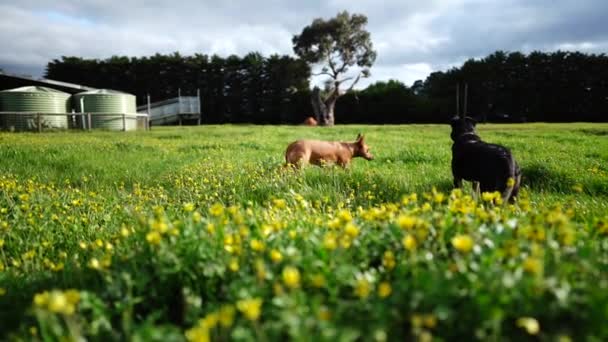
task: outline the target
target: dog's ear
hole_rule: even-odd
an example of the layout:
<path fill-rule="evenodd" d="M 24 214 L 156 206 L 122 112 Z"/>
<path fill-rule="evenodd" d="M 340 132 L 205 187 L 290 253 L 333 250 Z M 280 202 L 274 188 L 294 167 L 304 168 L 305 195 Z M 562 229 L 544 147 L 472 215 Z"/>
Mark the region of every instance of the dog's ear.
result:
<path fill-rule="evenodd" d="M 357 142 L 363 139 L 363 137 L 361 133 L 358 133 L 356 140 Z"/>
<path fill-rule="evenodd" d="M 461 118 L 457 115 L 453 117 L 452 117 L 450 121 L 450 125 L 453 126 L 459 123 L 460 121 L 461 123 Z"/>

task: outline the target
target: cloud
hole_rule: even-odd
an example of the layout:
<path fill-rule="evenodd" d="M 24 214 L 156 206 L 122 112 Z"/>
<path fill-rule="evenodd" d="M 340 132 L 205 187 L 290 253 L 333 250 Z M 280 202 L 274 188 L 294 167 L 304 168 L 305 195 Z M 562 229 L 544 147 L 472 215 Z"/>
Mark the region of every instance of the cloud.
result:
<path fill-rule="evenodd" d="M 605 52 L 608 47 L 608 28 L 605 24 L 608 2 L 601 0 L 575 2 L 567 0 L 441 0 L 419 1 L 386 0 L 380 3 L 375 0 L 313 0 L 293 2 L 285 0 L 231 1 L 187 0 L 181 1 L 91 0 L 77 1 L 63 0 L 47 1 L 22 0 L 0 3 L 0 12 L 4 14 L 0 26 L 0 67 L 7 71 L 28 72 L 38 76 L 42 74 L 47 62 L 63 55 L 104 58 L 114 55 L 140 56 L 177 51 L 184 55 L 196 53 L 230 55 L 258 51 L 264 54 L 292 54 L 291 37 L 317 17 L 331 17 L 341 10 L 366 14 L 370 20 L 368 25 L 378 56 L 371 78 L 361 81 L 359 88 L 377 80 L 399 79 L 410 85 L 415 79 L 424 79 L 428 73 L 461 63 L 468 58 L 482 57 L 496 50 L 518 51 L 573 49 L 589 52 Z"/>

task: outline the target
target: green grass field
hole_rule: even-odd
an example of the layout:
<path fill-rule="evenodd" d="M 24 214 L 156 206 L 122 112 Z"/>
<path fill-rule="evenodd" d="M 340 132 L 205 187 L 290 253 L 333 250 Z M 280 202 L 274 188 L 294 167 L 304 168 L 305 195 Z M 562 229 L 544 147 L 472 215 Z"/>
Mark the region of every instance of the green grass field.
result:
<path fill-rule="evenodd" d="M 522 125 L 481 125 L 478 132 L 484 140 L 509 146 L 523 169 L 523 192 L 517 205 L 501 205 L 491 193 L 477 198 L 466 183 L 462 192 L 452 191 L 450 138 L 448 125 L 300 127 L 284 126 L 217 126 L 157 128 L 145 133 L 76 132 L 33 134 L 0 133 L 0 339 L 31 340 L 63 340 L 67 339 L 166 341 L 197 340 L 427 340 L 608 340 L 608 169 L 608 124 L 526 124 Z M 286 144 L 301 137 L 353 141 L 359 131 L 364 133 L 376 160 L 355 159 L 350 169 L 309 167 L 298 173 L 282 167 Z"/>

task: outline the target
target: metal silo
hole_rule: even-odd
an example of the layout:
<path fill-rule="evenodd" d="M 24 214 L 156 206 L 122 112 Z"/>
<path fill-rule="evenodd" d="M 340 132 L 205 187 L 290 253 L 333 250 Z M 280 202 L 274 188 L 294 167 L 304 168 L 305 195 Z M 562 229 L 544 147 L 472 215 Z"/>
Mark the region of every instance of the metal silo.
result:
<path fill-rule="evenodd" d="M 68 120 L 65 115 L 59 116 L 42 115 L 40 114 L 63 113 L 68 113 L 70 109 L 69 102 L 70 94 L 49 88 L 37 86 L 28 86 L 18 88 L 0 91 L 0 112 L 15 112 L 15 114 L 0 115 L 0 125 L 5 129 L 21 131 L 30 130 L 35 130 L 43 128 L 53 128 L 68 129 Z M 20 112 L 33 114 L 17 114 Z"/>
<path fill-rule="evenodd" d="M 83 113 L 91 113 L 91 124 L 92 128 L 111 130 L 136 130 L 137 118 L 129 115 L 136 114 L 136 100 L 135 96 L 130 94 L 113 90 L 103 89 L 95 90 L 78 93 L 73 96 L 74 107 L 76 108 L 76 112 Z M 88 127 L 88 118 L 85 116 L 79 118 L 80 127 Z"/>

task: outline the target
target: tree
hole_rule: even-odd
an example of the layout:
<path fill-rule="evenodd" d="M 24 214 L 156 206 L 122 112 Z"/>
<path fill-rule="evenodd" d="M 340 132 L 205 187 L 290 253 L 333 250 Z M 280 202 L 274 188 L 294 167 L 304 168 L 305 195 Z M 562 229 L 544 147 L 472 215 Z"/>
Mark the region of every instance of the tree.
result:
<path fill-rule="evenodd" d="M 327 20 L 316 18 L 311 25 L 305 27 L 299 35 L 294 35 L 292 40 L 294 52 L 302 59 L 312 65 L 322 65 L 321 71 L 312 75 L 322 75 L 327 76 L 325 93 L 321 94 L 320 89 L 315 89 L 312 95 L 313 108 L 319 122 L 323 125 L 334 125 L 334 109 L 338 98 L 352 89 L 362 77 L 370 77 L 369 69 L 376 59 L 376 53 L 373 48 L 369 32 L 364 29 L 368 19 L 365 15 L 357 14 L 350 15 L 347 11 L 343 11 L 334 18 Z M 341 85 L 350 81 L 350 86 L 344 91 L 340 90 Z M 355 73 L 349 73 L 353 67 L 358 67 Z"/>

